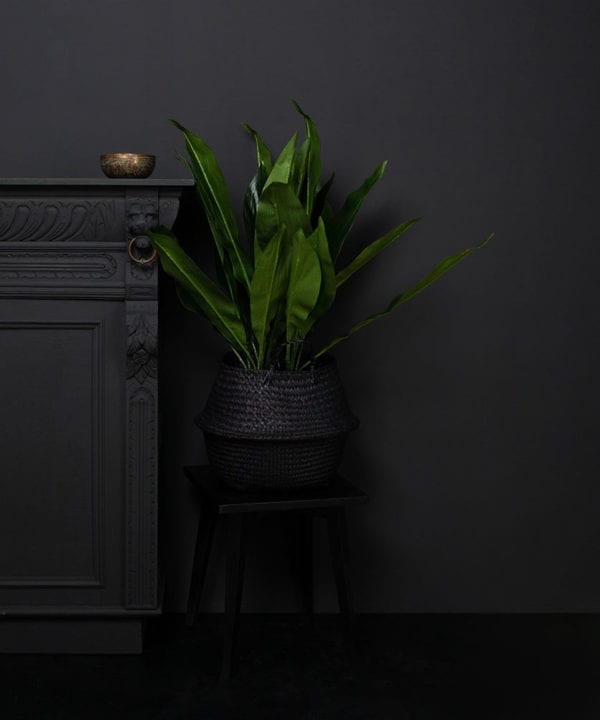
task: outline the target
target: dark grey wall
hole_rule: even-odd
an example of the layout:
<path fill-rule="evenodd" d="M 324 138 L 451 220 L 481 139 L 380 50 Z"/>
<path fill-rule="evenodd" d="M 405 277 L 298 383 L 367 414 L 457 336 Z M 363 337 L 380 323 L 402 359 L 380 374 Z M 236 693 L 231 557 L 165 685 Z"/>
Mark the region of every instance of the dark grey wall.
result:
<path fill-rule="evenodd" d="M 342 327 L 373 310 L 443 256 L 497 231 L 496 241 L 396 315 L 365 331 L 336 353 L 351 403 L 363 422 L 346 455 L 345 472 L 369 490 L 373 502 L 350 517 L 358 604 L 361 611 L 594 611 L 600 610 L 600 542 L 597 432 L 599 295 L 596 281 L 600 247 L 597 226 L 600 57 L 594 47 L 600 32 L 600 5 L 590 1 L 480 2 L 476 0 L 391 0 L 369 3 L 338 0 L 201 2 L 34 0 L 3 0 L 0 9 L 0 174 L 6 176 L 95 176 L 98 152 L 125 149 L 155 152 L 159 157 L 156 176 L 181 176 L 175 154 L 181 140 L 164 118 L 174 115 L 206 137 L 220 157 L 233 197 L 238 201 L 252 169 L 253 149 L 238 124 L 247 120 L 279 147 L 299 124 L 288 98 L 297 97 L 321 127 L 325 168 L 338 170 L 338 199 L 384 158 L 390 161 L 387 176 L 368 203 L 354 236 L 357 243 L 416 213 L 427 219 L 345 290 L 330 327 Z M 207 325 L 179 309 L 169 285 L 164 281 L 162 333 L 167 528 L 170 580 L 169 607 L 181 609 L 187 584 L 195 516 L 192 497 L 178 468 L 204 459 L 203 443 L 191 420 L 204 401 L 223 346 Z M 252 548 L 249 572 L 257 578 L 247 597 L 248 610 L 294 609 L 283 559 L 264 544 L 273 528 L 265 528 L 262 546 Z M 325 545 L 319 538 L 319 609 L 333 608 Z M 213 608 L 220 594 L 215 562 L 211 582 Z"/>

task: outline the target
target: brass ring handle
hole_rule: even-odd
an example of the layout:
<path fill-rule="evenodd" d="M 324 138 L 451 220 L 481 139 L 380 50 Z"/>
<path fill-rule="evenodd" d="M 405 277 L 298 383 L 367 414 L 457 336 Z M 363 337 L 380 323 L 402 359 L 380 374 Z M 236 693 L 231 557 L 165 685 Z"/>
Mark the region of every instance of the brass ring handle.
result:
<path fill-rule="evenodd" d="M 153 246 L 151 252 L 146 258 L 140 255 L 134 255 L 134 248 L 139 240 L 143 239 L 148 243 L 148 239 L 144 236 L 136 236 L 131 239 L 128 244 L 128 254 L 131 260 L 137 264 L 146 265 L 152 262 L 156 259 L 157 255 L 156 249 Z"/>

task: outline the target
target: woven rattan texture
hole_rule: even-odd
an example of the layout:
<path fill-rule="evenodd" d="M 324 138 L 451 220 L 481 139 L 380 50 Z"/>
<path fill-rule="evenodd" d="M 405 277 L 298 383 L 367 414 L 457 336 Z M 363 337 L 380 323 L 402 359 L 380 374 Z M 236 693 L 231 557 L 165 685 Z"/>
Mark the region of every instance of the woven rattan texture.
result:
<path fill-rule="evenodd" d="M 244 490 L 273 490 L 282 491 L 311 486 L 327 484 L 335 474 L 340 462 L 343 449 L 347 434 L 314 440 L 294 441 L 255 441 L 226 438 L 205 433 L 206 446 L 210 464 L 220 478 L 230 486 Z"/>
<path fill-rule="evenodd" d="M 350 412 L 334 359 L 328 358 L 321 364 L 305 371 L 256 371 L 235 367 L 226 361 L 222 363 L 205 408 L 196 418 L 197 425 L 206 431 L 219 436 L 239 439 L 292 440 L 308 439 L 340 435 L 358 427 L 358 419 Z"/>

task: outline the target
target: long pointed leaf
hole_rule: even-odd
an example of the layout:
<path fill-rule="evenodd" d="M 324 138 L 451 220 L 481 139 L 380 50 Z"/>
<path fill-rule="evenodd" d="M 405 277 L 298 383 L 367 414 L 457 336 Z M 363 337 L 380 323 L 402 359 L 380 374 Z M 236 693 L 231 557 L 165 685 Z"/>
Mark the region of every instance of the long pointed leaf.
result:
<path fill-rule="evenodd" d="M 317 223 L 319 217 L 323 216 L 325 209 L 327 196 L 333 184 L 335 177 L 335 172 L 333 172 L 325 184 L 319 190 L 316 195 L 311 218 L 312 227 L 316 227 Z"/>
<path fill-rule="evenodd" d="M 208 277 L 184 251 L 175 237 L 165 228 L 161 228 L 157 231 L 148 233 L 152 243 L 156 249 L 163 268 L 182 288 L 186 306 L 204 314 L 222 336 L 242 353 L 247 354 L 246 339 L 244 328 L 235 306 L 224 294 L 217 284 Z"/>
<path fill-rule="evenodd" d="M 292 170 L 292 175 L 294 191 L 302 203 L 306 206 L 306 183 L 307 167 L 310 145 L 310 141 L 307 137 L 302 143 L 294 159 Z"/>
<path fill-rule="evenodd" d="M 288 183 L 289 181 L 295 154 L 297 139 L 297 133 L 295 133 L 285 146 L 274 164 L 272 169 L 266 180 L 263 190 L 266 190 L 272 183 Z"/>
<path fill-rule="evenodd" d="M 243 205 L 243 218 L 248 240 L 252 242 L 255 234 L 256 214 L 261 195 L 266 178 L 265 170 L 260 166 L 256 174 L 250 182 L 244 196 Z"/>
<path fill-rule="evenodd" d="M 359 188 L 348 195 L 342 207 L 338 213 L 334 215 L 332 219 L 326 222 L 326 229 L 330 245 L 330 250 L 332 258 L 336 260 L 351 229 L 357 214 L 364 200 L 372 188 L 382 176 L 386 168 L 387 162 L 383 162 L 376 169 L 362 184 Z"/>
<path fill-rule="evenodd" d="M 273 166 L 271 153 L 266 145 L 257 131 L 253 129 L 250 125 L 243 123 L 242 125 L 247 132 L 254 138 L 256 146 L 257 162 L 258 167 L 263 167 L 267 175 L 271 172 Z"/>
<path fill-rule="evenodd" d="M 248 187 L 244 196 L 243 209 L 243 217 L 248 239 L 251 243 L 254 239 L 256 212 L 262 191 L 273 166 L 271 153 L 257 131 L 247 124 L 243 123 L 243 128 L 255 139 L 257 160 L 257 172 L 250 182 Z"/>
<path fill-rule="evenodd" d="M 260 249 L 265 247 L 274 235 L 285 225 L 287 229 L 284 241 L 289 243 L 297 229 L 301 228 L 305 234 L 309 234 L 311 230 L 309 220 L 304 209 L 290 185 L 275 182 L 264 189 L 258 205 L 256 216 L 255 247 L 255 258 L 259 253 Z"/>
<path fill-rule="evenodd" d="M 189 292 L 181 285 L 176 283 L 176 291 L 182 305 L 189 311 L 206 316 L 206 314 L 193 295 Z M 238 348 L 234 345 L 230 343 L 230 348 L 238 359 L 242 367 L 250 368 L 254 369 L 254 364 L 250 358 Z"/>
<path fill-rule="evenodd" d="M 305 206 L 307 211 L 307 215 L 311 217 L 315 199 L 319 185 L 321 172 L 321 158 L 320 139 L 316 125 L 310 116 L 306 114 L 295 100 L 291 100 L 297 111 L 304 117 L 308 142 L 305 179 L 306 186 L 305 195 Z"/>
<path fill-rule="evenodd" d="M 240 283 L 249 288 L 252 269 L 249 259 L 239 244 L 237 225 L 233 211 L 231 207 L 223 174 L 212 151 L 200 137 L 189 131 L 175 120 L 170 120 L 184 135 L 194 178 L 201 199 L 206 211 L 207 217 L 217 246 L 221 245 L 221 250 L 230 256 L 234 275 Z"/>
<path fill-rule="evenodd" d="M 286 333 L 288 365 L 289 367 L 289 359 L 293 354 L 290 344 L 304 339 L 304 331 L 307 319 L 317 303 L 321 285 L 321 269 L 318 255 L 306 237 L 302 230 L 298 230 L 293 237 L 291 253 L 289 282 L 286 307 Z"/>
<path fill-rule="evenodd" d="M 206 316 L 203 308 L 193 295 L 180 284 L 176 282 L 175 287 L 177 295 L 182 305 L 189 311 Z"/>
<path fill-rule="evenodd" d="M 215 247 L 217 252 L 216 265 L 217 276 L 221 286 L 228 289 L 230 297 L 235 302 L 237 298 L 236 280 L 231 261 L 224 249 L 223 243 L 218 241 L 213 231 L 213 237 L 215 237 Z M 192 164 L 189 158 L 178 154 L 178 159 L 187 167 L 191 175 L 195 177 L 197 173 Z M 218 224 L 218 220 L 211 214 L 213 209 L 204 205 L 205 214 L 211 228 Z"/>
<path fill-rule="evenodd" d="M 333 262 L 329 252 L 329 247 L 323 220 L 319 218 L 317 228 L 307 239 L 318 255 L 321 271 L 321 285 L 319 295 L 316 303 L 307 320 L 304 332 L 305 335 L 315 323 L 322 318 L 325 313 L 329 310 L 335 298 L 337 290 L 335 272 Z"/>
<path fill-rule="evenodd" d="M 412 226 L 422 218 L 414 218 L 405 222 L 394 228 L 385 235 L 370 244 L 362 251 L 342 270 L 336 276 L 336 283 L 338 288 L 342 285 L 355 273 L 374 258 Z"/>
<path fill-rule="evenodd" d="M 286 289 L 287 279 L 283 266 L 282 240 L 286 227 L 282 227 L 270 241 L 261 253 L 256 263 L 250 289 L 250 304 L 252 327 L 258 346 L 258 368 L 263 368 L 267 349 L 267 338 L 271 324 L 281 304 Z"/>
<path fill-rule="evenodd" d="M 347 339 L 364 327 L 378 319 L 386 316 L 397 307 L 413 298 L 438 279 L 473 252 L 482 248 L 493 238 L 494 234 L 492 233 L 485 238 L 480 244 L 472 248 L 466 249 L 456 254 L 446 258 L 436 265 L 430 273 L 411 288 L 398 296 L 391 301 L 386 309 L 370 316 L 364 320 L 351 327 L 349 331 L 344 335 L 336 338 L 318 352 L 314 358 L 320 357 L 341 342 Z"/>

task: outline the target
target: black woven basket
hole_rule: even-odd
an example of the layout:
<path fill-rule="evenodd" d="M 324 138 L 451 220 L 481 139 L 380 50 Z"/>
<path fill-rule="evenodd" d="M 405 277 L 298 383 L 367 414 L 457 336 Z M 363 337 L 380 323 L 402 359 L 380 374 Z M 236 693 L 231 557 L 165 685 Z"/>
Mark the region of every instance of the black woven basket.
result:
<path fill-rule="evenodd" d="M 306 371 L 287 371 L 247 370 L 235 365 L 227 356 L 223 362 L 204 409 L 196 418 L 196 424 L 203 429 L 209 460 L 216 472 L 228 484 L 244 490 L 285 490 L 327 484 L 337 471 L 347 434 L 358 426 L 358 421 L 349 409 L 334 360 L 329 357 Z"/>

